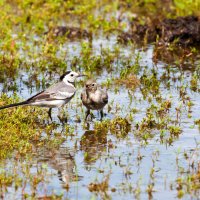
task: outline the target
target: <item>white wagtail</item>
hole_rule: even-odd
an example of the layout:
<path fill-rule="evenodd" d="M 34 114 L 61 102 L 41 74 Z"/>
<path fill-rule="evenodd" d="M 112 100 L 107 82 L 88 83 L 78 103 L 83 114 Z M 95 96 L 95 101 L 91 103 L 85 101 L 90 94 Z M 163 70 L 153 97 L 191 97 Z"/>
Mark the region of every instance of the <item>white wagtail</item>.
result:
<path fill-rule="evenodd" d="M 75 81 L 77 77 L 86 76 L 72 71 L 67 71 L 67 72 L 63 74 L 60 78 L 60 82 L 57 83 L 51 86 L 45 90 L 22 102 L 7 105 L 0 107 L 0 110 L 7 108 L 14 107 L 22 105 L 45 107 L 49 108 L 49 109 L 48 113 L 51 120 L 52 120 L 52 118 L 51 114 L 52 108 L 60 108 L 71 100 L 75 94 L 76 90 L 75 85 Z"/>
<path fill-rule="evenodd" d="M 102 90 L 99 86 L 94 80 L 90 79 L 85 84 L 85 88 L 83 92 L 81 94 L 81 98 L 83 105 L 87 108 L 86 115 L 86 119 L 85 117 L 86 121 L 89 114 L 90 114 L 90 110 L 100 110 L 101 118 L 102 120 L 103 116 L 103 110 L 104 106 L 108 103 L 108 96 L 107 91 Z"/>

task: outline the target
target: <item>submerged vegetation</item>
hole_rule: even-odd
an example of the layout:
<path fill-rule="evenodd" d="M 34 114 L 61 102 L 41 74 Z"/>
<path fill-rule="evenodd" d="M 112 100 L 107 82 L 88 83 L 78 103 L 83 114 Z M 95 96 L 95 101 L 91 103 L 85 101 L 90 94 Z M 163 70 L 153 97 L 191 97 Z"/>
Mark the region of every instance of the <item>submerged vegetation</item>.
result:
<path fill-rule="evenodd" d="M 58 111 L 53 109 L 53 122 L 49 121 L 46 109 L 26 106 L 22 107 L 0 110 L 0 198 L 5 199 L 110 199 L 133 198 L 137 199 L 184 198 L 199 198 L 200 187 L 199 182 L 200 172 L 199 145 L 200 117 L 199 113 L 200 69 L 200 60 L 198 46 L 200 42 L 200 28 L 200 0 L 165 0 L 121 0 L 117 1 L 79 0 L 74 1 L 52 0 L 23 0 L 2 0 L 0 14 L 0 106 L 21 101 L 57 82 L 60 75 L 70 69 L 83 72 L 98 82 L 108 90 L 109 102 L 105 109 L 106 115 L 101 122 L 99 113 L 94 111 L 92 120 L 84 122 L 85 112 L 80 99 L 80 93 L 84 85 L 84 79 L 77 83 L 77 93 L 72 101 L 66 105 L 62 112 L 68 120 L 64 123 L 60 123 L 56 117 Z"/>

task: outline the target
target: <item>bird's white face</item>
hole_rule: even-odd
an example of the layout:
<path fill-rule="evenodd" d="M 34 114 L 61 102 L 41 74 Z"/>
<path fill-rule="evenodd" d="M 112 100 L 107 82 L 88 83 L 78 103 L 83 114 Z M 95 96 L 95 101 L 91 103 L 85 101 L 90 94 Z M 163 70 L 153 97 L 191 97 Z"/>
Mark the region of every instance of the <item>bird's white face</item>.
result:
<path fill-rule="evenodd" d="M 65 75 L 62 80 L 63 80 L 63 82 L 67 84 L 68 83 L 74 83 L 77 77 L 80 77 L 81 75 L 75 72 L 71 71 L 71 72 Z"/>

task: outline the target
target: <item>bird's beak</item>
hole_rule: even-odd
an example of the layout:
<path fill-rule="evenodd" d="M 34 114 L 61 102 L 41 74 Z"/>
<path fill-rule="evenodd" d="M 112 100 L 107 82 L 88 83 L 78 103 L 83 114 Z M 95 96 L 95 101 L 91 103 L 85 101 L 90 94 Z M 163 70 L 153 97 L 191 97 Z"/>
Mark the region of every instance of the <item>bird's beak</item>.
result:
<path fill-rule="evenodd" d="M 79 77 L 88 76 L 84 74 L 79 74 L 78 77 Z"/>

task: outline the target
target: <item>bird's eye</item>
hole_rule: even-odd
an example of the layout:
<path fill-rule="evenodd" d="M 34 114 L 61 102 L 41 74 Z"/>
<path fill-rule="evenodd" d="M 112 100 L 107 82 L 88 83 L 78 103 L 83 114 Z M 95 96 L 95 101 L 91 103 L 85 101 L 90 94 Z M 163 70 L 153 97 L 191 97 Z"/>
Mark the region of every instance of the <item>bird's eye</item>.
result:
<path fill-rule="evenodd" d="M 95 84 L 92 84 L 92 86 L 95 86 Z"/>
<path fill-rule="evenodd" d="M 72 77 L 75 75 L 71 74 L 71 78 Z"/>

